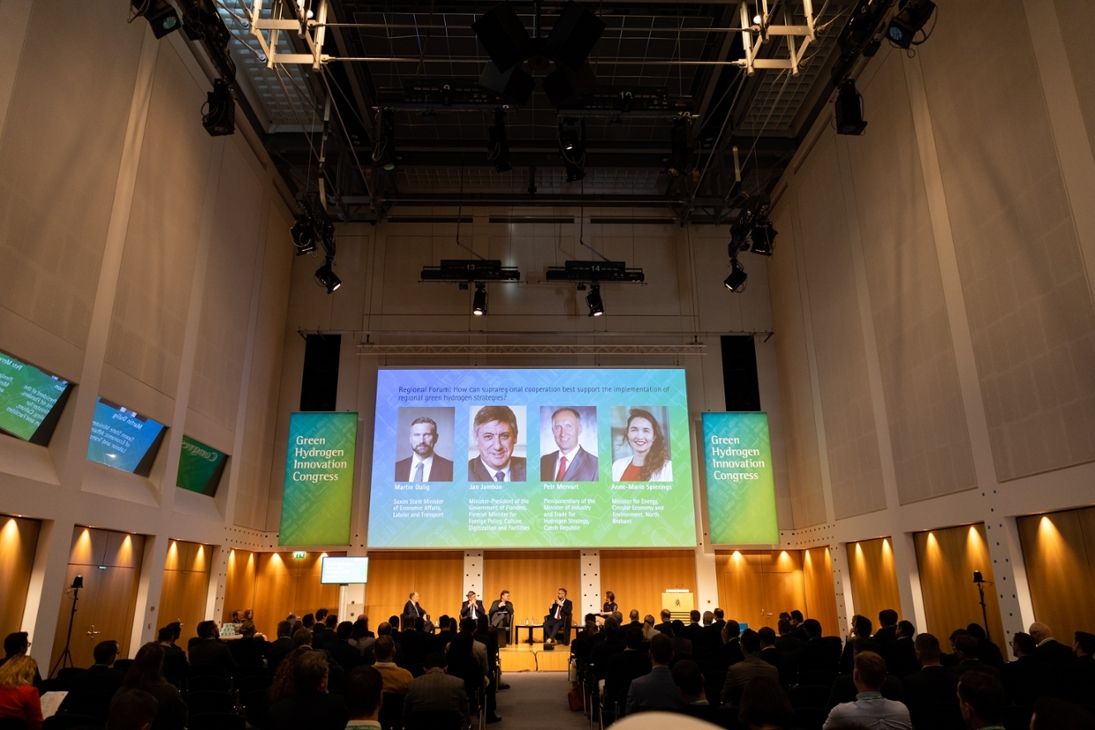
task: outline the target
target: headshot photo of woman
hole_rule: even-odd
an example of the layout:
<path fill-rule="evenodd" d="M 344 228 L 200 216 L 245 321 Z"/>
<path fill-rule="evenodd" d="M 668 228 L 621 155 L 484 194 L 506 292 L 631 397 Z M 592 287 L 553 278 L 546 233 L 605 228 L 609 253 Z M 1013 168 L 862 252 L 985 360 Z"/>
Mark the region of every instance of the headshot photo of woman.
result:
<path fill-rule="evenodd" d="M 661 411 L 664 419 L 666 409 L 662 408 L 632 408 L 627 411 L 626 423 L 623 432 L 627 442 L 621 457 L 615 452 L 612 467 L 612 478 L 614 482 L 663 482 L 672 481 L 672 468 L 666 435 L 662 424 L 652 411 Z M 613 431 L 617 429 L 617 418 L 626 409 L 614 408 Z"/>

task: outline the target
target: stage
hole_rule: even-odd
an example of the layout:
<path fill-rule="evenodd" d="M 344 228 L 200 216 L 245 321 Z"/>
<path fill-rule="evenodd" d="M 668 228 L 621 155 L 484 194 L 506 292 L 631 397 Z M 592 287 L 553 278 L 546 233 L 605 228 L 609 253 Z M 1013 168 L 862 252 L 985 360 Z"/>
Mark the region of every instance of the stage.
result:
<path fill-rule="evenodd" d="M 570 653 L 570 647 L 565 645 L 557 645 L 553 651 L 543 651 L 543 643 L 531 644 L 522 643 L 515 645 L 511 645 L 499 649 L 500 659 L 503 675 L 509 672 L 567 672 Z"/>

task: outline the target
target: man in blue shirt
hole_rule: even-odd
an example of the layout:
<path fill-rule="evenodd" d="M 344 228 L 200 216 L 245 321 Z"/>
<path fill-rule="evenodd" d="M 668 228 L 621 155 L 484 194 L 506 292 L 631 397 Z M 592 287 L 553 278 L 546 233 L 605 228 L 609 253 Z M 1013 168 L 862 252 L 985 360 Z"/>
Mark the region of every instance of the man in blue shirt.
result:
<path fill-rule="evenodd" d="M 880 690 L 888 673 L 885 662 L 879 654 L 867 650 L 855 655 L 853 677 L 858 693 L 854 702 L 842 703 L 833 708 L 823 726 L 823 730 L 847 726 L 860 726 L 873 730 L 913 730 L 908 709 L 903 703 L 883 698 Z"/>
<path fill-rule="evenodd" d="M 633 680 L 627 695 L 626 706 L 626 714 L 647 711 L 682 711 L 686 705 L 673 679 L 669 666 L 673 658 L 672 641 L 668 636 L 657 634 L 652 638 L 649 653 L 652 664 L 652 668 L 649 674 Z"/>

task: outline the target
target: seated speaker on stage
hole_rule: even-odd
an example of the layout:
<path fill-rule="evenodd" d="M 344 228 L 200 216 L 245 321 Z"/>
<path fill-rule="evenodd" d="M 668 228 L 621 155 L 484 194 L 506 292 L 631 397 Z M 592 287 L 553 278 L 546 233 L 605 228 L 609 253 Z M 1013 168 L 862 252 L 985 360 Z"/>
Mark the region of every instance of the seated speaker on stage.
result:
<path fill-rule="evenodd" d="M 402 625 L 407 628 L 413 629 L 415 624 L 415 620 L 419 618 L 428 619 L 428 614 L 425 609 L 420 606 L 418 592 L 412 591 L 409 595 L 409 599 L 406 603 L 403 610 L 401 620 Z"/>
<path fill-rule="evenodd" d="M 467 592 L 467 599 L 463 602 L 460 613 L 460 618 L 464 619 L 468 618 L 477 621 L 479 616 L 486 615 L 486 611 L 482 600 L 478 599 L 474 591 Z"/>
<path fill-rule="evenodd" d="M 554 642 L 559 631 L 563 630 L 563 644 L 569 644 L 569 631 L 573 606 L 572 601 L 567 598 L 567 590 L 559 587 L 556 600 L 550 606 L 544 621 L 544 636 L 545 642 Z"/>
<path fill-rule="evenodd" d="M 508 630 L 512 627 L 513 622 L 514 608 L 510 598 L 509 590 L 503 590 L 500 595 L 500 598 L 492 602 L 489 612 L 489 622 L 492 627 Z"/>

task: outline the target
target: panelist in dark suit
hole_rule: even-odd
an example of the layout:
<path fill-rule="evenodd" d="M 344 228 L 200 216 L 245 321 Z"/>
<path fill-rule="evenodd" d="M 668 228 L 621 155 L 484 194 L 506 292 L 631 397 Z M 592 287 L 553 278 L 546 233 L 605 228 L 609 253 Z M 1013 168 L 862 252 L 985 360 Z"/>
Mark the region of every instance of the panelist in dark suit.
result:
<path fill-rule="evenodd" d="M 572 613 L 573 605 L 571 600 L 567 598 L 567 592 L 566 588 L 559 588 L 557 594 L 557 598 L 550 606 L 544 621 L 544 633 L 545 641 L 554 641 L 559 630 L 564 627 Z"/>
<path fill-rule="evenodd" d="M 586 482 L 599 480 L 598 458 L 581 447 L 579 440 L 582 429 L 581 416 L 574 407 L 561 407 L 552 414 L 552 434 L 558 450 L 542 456 L 540 464 L 540 481 L 553 481 Z"/>
<path fill-rule="evenodd" d="M 424 618 L 428 615 L 424 608 L 419 605 L 419 596 L 418 592 L 410 592 L 409 599 L 405 604 L 401 618 L 403 626 L 407 628 L 413 629 L 417 618 Z"/>
<path fill-rule="evenodd" d="M 470 618 L 477 621 L 479 617 L 487 614 L 482 600 L 477 599 L 477 594 L 473 591 L 468 591 L 467 598 L 462 604 L 460 615 L 460 619 Z"/>
<path fill-rule="evenodd" d="M 526 459 L 512 456 L 518 437 L 518 426 L 516 416 L 508 406 L 485 406 L 476 413 L 473 423 L 474 436 L 479 456 L 468 461 L 468 479 L 472 482 L 524 482 L 526 478 Z"/>
<path fill-rule="evenodd" d="M 411 457 L 396 462 L 395 471 L 395 482 L 451 482 L 453 478 L 453 462 L 446 459 L 435 453 L 434 449 L 438 439 L 437 424 L 432 418 L 420 417 L 411 422 L 409 439 L 413 453 Z"/>
<path fill-rule="evenodd" d="M 490 625 L 497 628 L 510 629 L 513 624 L 514 607 L 510 597 L 509 591 L 503 590 L 500 595 L 500 598 L 492 602 L 489 612 L 489 619 Z"/>

